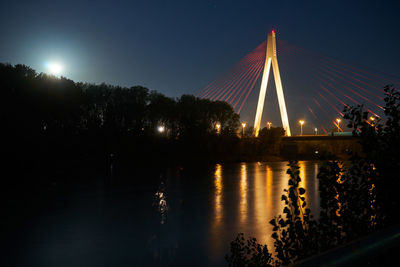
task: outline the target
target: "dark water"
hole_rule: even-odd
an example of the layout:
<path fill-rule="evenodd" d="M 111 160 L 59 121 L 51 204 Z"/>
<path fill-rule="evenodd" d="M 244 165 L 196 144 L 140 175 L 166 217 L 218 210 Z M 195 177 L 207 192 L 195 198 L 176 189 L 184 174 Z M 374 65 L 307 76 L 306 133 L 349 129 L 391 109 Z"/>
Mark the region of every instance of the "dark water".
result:
<path fill-rule="evenodd" d="M 272 163 L 256 163 L 220 164 L 200 170 L 184 169 L 162 172 L 155 177 L 147 177 L 145 172 L 135 175 L 149 182 L 132 184 L 113 181 L 111 186 L 101 182 L 89 187 L 82 188 L 71 193 L 49 199 L 45 210 L 24 219 L 16 232 L 7 239 L 8 244 L 3 244 L 3 253 L 7 253 L 6 259 L 7 265 L 14 266 L 207 266 L 226 266 L 224 255 L 229 252 L 229 244 L 240 231 L 255 238 L 272 248 L 270 220 L 282 211 L 281 196 L 283 189 L 287 187 L 287 162 L 274 162 Z M 303 186 L 307 189 L 306 199 L 314 214 L 318 214 L 318 185 L 316 177 L 319 162 L 304 161 L 299 162 Z"/>

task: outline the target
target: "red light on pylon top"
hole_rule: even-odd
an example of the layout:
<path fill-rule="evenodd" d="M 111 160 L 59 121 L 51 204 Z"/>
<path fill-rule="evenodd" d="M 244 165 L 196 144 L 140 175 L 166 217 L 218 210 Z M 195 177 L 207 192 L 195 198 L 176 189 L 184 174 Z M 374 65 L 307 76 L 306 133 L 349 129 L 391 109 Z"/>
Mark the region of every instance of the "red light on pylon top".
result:
<path fill-rule="evenodd" d="M 272 28 L 271 33 L 275 34 L 275 30 L 273 29 Z"/>

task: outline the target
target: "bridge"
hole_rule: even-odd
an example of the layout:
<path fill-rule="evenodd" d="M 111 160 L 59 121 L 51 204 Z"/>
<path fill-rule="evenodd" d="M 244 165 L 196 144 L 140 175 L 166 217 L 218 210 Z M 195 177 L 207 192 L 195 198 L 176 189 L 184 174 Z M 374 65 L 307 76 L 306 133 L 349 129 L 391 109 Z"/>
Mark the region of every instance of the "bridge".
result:
<path fill-rule="evenodd" d="M 228 102 L 241 117 L 247 117 L 249 122 L 254 120 L 253 134 L 257 137 L 261 126 L 279 126 L 284 128 L 287 137 L 306 134 L 326 134 L 347 131 L 343 120 L 343 108 L 363 104 L 371 115 L 371 119 L 384 117 L 384 109 L 383 104 L 384 94 L 383 87 L 388 84 L 400 85 L 399 77 L 383 73 L 379 71 L 346 63 L 334 58 L 302 48 L 285 41 L 277 41 L 276 32 L 273 30 L 267 34 L 267 39 L 240 60 L 223 74 L 218 77 L 199 92 L 197 97 Z M 266 107 L 270 109 L 278 103 L 280 120 L 272 121 L 277 112 L 265 112 L 266 95 L 267 89 L 272 83 L 268 84 L 269 74 L 272 67 L 275 93 L 277 101 L 269 103 Z M 267 116 L 268 120 L 263 123 L 262 116 Z M 310 141 L 316 137 L 309 137 Z M 278 67 L 278 56 L 280 64 Z M 325 135 L 323 139 L 328 140 Z"/>
<path fill-rule="evenodd" d="M 351 135 L 307 135 L 303 136 L 283 137 L 280 145 L 279 152 L 280 156 L 287 159 L 319 159 L 325 157 L 329 157 L 332 155 L 339 159 L 348 159 L 352 155 L 356 154 L 361 155 L 362 153 L 362 148 L 357 139 Z"/>

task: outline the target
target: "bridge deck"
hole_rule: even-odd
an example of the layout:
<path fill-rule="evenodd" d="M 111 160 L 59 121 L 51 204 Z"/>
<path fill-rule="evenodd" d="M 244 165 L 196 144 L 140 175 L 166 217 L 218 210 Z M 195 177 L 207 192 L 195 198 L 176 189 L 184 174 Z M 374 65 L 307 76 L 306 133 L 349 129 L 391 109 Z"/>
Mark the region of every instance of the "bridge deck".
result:
<path fill-rule="evenodd" d="M 316 159 L 323 155 L 328 155 L 326 154 L 334 155 L 338 158 L 344 159 L 348 159 L 350 155 L 355 153 L 360 154 L 362 153 L 362 149 L 360 145 L 357 137 L 351 136 L 312 135 L 299 136 L 283 137 L 280 146 L 280 155 L 285 158 Z"/>

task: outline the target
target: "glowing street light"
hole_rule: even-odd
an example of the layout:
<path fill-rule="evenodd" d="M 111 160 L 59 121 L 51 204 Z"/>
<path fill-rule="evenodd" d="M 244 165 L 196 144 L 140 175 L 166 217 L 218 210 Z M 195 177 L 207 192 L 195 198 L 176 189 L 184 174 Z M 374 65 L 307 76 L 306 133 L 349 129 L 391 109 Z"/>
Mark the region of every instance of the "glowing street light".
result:
<path fill-rule="evenodd" d="M 270 131 L 271 128 L 272 123 L 271 122 L 267 122 L 267 126 Z"/>
<path fill-rule="evenodd" d="M 370 116 L 369 120 L 371 121 L 371 125 L 374 126 L 375 121 L 375 117 L 371 116 Z"/>
<path fill-rule="evenodd" d="M 220 133 L 221 125 L 218 121 L 215 126 L 218 134 Z"/>
<path fill-rule="evenodd" d="M 301 127 L 301 136 L 303 133 L 303 129 L 302 131 L 303 124 L 306 122 L 303 120 L 299 120 L 299 123 Z"/>
<path fill-rule="evenodd" d="M 318 131 L 318 129 L 316 128 L 313 130 L 315 131 L 315 135 L 317 135 Z"/>
<path fill-rule="evenodd" d="M 341 119 L 338 118 L 336 119 L 337 123 L 338 133 L 340 130 L 340 125 Z"/>
<path fill-rule="evenodd" d="M 165 127 L 161 125 L 157 127 L 157 131 L 160 133 L 163 133 L 165 131 Z"/>
<path fill-rule="evenodd" d="M 241 126 L 242 124 L 242 138 L 244 135 L 244 131 L 246 126 L 246 122 L 242 122 Z"/>

